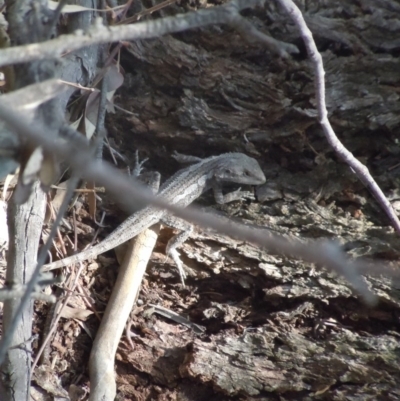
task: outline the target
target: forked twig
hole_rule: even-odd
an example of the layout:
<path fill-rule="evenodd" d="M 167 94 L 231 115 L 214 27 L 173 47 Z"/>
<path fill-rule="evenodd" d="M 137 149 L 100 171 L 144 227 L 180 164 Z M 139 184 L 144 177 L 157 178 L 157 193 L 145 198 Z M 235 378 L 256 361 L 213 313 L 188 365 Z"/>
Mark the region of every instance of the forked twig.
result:
<path fill-rule="evenodd" d="M 317 48 L 311 32 L 308 27 L 300 10 L 291 0 L 276 0 L 283 6 L 298 28 L 305 44 L 314 69 L 314 83 L 315 83 L 318 118 L 328 142 L 342 160 L 350 166 L 360 180 L 370 191 L 381 206 L 389 218 L 397 232 L 400 233 L 400 222 L 392 206 L 378 185 L 370 174 L 367 167 L 354 157 L 352 153 L 340 142 L 333 129 L 329 121 L 325 97 L 325 83 L 324 76 L 325 74 L 322 57 Z"/>

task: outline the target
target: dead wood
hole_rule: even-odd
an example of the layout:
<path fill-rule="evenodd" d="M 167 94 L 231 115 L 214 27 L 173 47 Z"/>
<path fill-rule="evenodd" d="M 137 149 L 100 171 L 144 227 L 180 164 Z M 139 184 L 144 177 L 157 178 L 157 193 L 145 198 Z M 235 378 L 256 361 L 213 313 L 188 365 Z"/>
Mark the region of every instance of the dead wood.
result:
<path fill-rule="evenodd" d="M 123 340 L 117 351 L 117 386 L 120 398 L 161 400 L 168 398 L 202 400 L 263 399 L 307 399 L 312 396 L 327 400 L 354 399 L 398 399 L 398 335 L 399 291 L 386 277 L 367 277 L 368 286 L 380 297 L 379 307 L 368 309 L 354 295 L 343 280 L 305 264 L 269 254 L 252 246 L 198 230 L 183 248 L 184 262 L 194 271 L 186 289 L 182 289 L 172 267 L 165 263 L 164 247 L 168 234 L 162 234 L 141 297 L 144 306 L 137 311 L 134 327 L 137 333 L 133 352 Z M 122 62 L 128 74 L 117 103 L 134 115 L 119 112 L 107 120 L 111 143 L 129 158 L 138 148 L 167 178 L 177 167 L 170 157 L 173 150 L 202 156 L 230 151 L 245 151 L 261 159 L 269 181 L 258 192 L 258 203 L 239 203 L 221 209 L 223 213 L 261 225 L 288 236 L 337 239 L 352 256 L 399 261 L 399 241 L 375 202 L 349 169 L 339 162 L 324 138 L 316 121 L 313 74 L 298 33 L 281 9 L 269 1 L 266 10 L 245 11 L 245 19 L 283 42 L 296 44 L 302 50 L 298 56 L 283 60 L 268 53 L 260 43 L 248 44 L 238 33 L 227 27 L 212 27 L 151 40 L 132 42 Z M 326 72 L 328 112 L 334 128 L 345 145 L 366 164 L 395 207 L 399 205 L 398 95 L 399 7 L 396 1 L 338 1 L 304 1 L 303 11 L 322 55 Z M 86 364 L 90 339 L 75 321 L 68 321 L 68 330 L 61 326 L 53 352 L 58 357 L 54 373 L 63 376 L 66 388 L 79 375 L 82 390 L 87 384 Z M 206 332 L 200 335 L 169 321 L 147 313 L 147 303 L 159 303 L 206 327 Z M 94 273 L 89 266 L 85 284 L 100 308 L 106 302 L 112 275 L 109 268 Z M 168 10 L 171 14 L 181 11 L 180 4 Z M 89 321 L 87 330 L 96 328 L 96 321 Z"/>
<path fill-rule="evenodd" d="M 13 206 L 9 208 L 9 224 L 10 236 L 15 242 L 10 242 L 8 258 L 7 279 L 10 283 L 14 282 L 24 284 L 29 280 L 36 265 L 37 255 L 44 215 L 46 197 L 37 185 L 27 204 L 20 206 Z M 25 309 L 12 341 L 13 348 L 9 351 L 6 361 L 2 368 L 2 380 L 6 391 L 1 398 L 5 400 L 23 400 L 29 398 L 31 370 L 32 312 L 32 302 Z M 77 55 L 70 55 L 65 58 L 63 68 L 59 68 L 54 60 L 45 60 L 23 65 L 15 66 L 15 74 L 14 89 L 21 88 L 29 84 L 55 77 L 62 77 L 67 80 L 84 84 L 88 83 L 88 75 L 92 74 L 97 61 L 97 49 L 89 48 L 79 53 L 86 56 L 84 66 L 76 62 Z M 50 22 L 52 15 L 47 8 L 47 3 L 36 2 L 34 9 L 26 2 L 7 2 L 7 17 L 11 46 L 45 40 L 50 33 L 46 24 Z M 72 90 L 69 90 L 54 100 L 42 105 L 35 113 L 33 120 L 39 121 L 51 132 L 57 133 L 61 125 L 61 115 L 64 111 Z M 16 299 L 5 303 L 3 326 L 3 336 L 9 330 L 11 321 L 18 306 L 20 299 Z M 70 18 L 70 28 L 75 29 L 79 26 L 83 28 L 88 26 L 93 18 L 93 13 L 84 13 Z M 16 159 L 22 160 L 21 149 Z M 30 196 L 28 190 L 25 196 Z M 87 2 L 92 5 L 91 1 Z"/>
<path fill-rule="evenodd" d="M 115 380 L 114 365 L 116 351 L 129 315 L 137 300 L 146 268 L 157 239 L 159 228 L 159 224 L 144 231 L 136 238 L 128 243 L 127 249 L 116 281 L 94 342 L 91 352 L 89 363 L 91 390 L 89 399 L 93 401 L 101 400 L 108 401 L 113 401 L 117 392 Z"/>

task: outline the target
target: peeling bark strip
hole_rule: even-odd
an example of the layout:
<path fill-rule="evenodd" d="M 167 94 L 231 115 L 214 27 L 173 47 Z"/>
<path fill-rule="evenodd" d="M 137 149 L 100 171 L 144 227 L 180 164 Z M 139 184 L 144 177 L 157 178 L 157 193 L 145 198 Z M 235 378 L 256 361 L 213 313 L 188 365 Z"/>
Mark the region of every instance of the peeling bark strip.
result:
<path fill-rule="evenodd" d="M 89 363 L 91 388 L 90 395 L 90 401 L 102 400 L 107 401 L 113 401 L 115 397 L 117 389 L 115 379 L 114 369 L 115 356 L 122 333 L 132 309 L 135 305 L 150 256 L 156 243 L 160 225 L 158 224 L 145 230 L 136 238 L 129 241 L 126 253 L 104 315 L 93 345 Z"/>
<path fill-rule="evenodd" d="M 17 283 L 26 284 L 29 280 L 36 265 L 38 246 L 38 242 L 31 239 L 40 237 L 36 234 L 41 231 L 45 212 L 45 195 L 37 183 L 32 195 L 28 202 L 22 205 L 16 205 L 12 199 L 8 206 L 9 240 L 8 265 L 6 280 L 10 283 Z M 26 307 L 22 315 L 20 327 L 15 332 L 5 361 L 1 368 L 2 376 L 9 379 L 3 381 L 7 394 L 4 399 L 25 400 L 27 390 L 30 386 L 31 356 L 31 347 L 33 307 L 32 300 Z M 6 333 L 16 310 L 19 305 L 19 299 L 5 302 L 4 307 L 3 333 Z"/>
<path fill-rule="evenodd" d="M 9 301 L 5 306 L 0 360 L 7 351 L 6 362 L 2 367 L 4 374 L 0 379 L 5 390 L 0 397 L 2 401 L 18 401 L 28 399 L 30 390 L 31 356 L 30 352 L 31 344 L 26 342 L 32 337 L 32 301 L 20 305 L 18 300 Z M 42 191 L 36 188 L 27 204 L 9 208 L 10 249 L 7 270 L 7 280 L 25 283 L 29 280 L 36 265 L 38 244 L 40 239 L 44 213 L 45 200 Z M 61 69 L 54 61 L 55 54 L 48 54 L 47 60 L 14 66 L 15 78 L 11 90 L 22 88 L 33 83 L 39 83 L 50 78 L 62 76 L 64 80 L 86 85 L 92 76 L 97 65 L 97 49 L 94 45 L 77 52 L 64 55 Z M 33 47 L 53 34 L 53 27 L 45 24 L 52 24 L 53 13 L 48 10 L 47 1 L 6 1 L 7 11 L 5 16 L 7 20 L 11 46 L 16 46 L 31 43 Z M 26 122 L 39 121 L 43 124 L 43 131 L 57 133 L 60 128 L 62 116 L 73 88 L 53 100 L 25 113 L 21 118 Z M 67 28 L 72 30 L 89 28 L 93 18 L 92 11 L 69 16 Z M 82 0 L 80 5 L 93 5 L 93 0 Z M 7 345 L 11 337 L 11 345 L 19 348 L 7 350 Z M 15 311 L 24 308 L 22 316 L 14 315 Z M 77 62 L 79 54 L 84 63 Z M 21 148 L 15 159 L 20 159 Z M 13 323 L 14 330 L 7 330 Z M 12 64 L 10 59 L 6 64 Z"/>

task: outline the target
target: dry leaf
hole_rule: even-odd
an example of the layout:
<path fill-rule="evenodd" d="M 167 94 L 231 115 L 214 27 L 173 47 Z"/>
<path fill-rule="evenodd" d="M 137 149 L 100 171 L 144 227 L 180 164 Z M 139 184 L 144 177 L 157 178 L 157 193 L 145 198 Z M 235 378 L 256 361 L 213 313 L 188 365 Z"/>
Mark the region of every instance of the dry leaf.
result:
<path fill-rule="evenodd" d="M 100 91 L 96 90 L 89 95 L 86 103 L 85 114 L 85 134 L 88 139 L 90 139 L 94 133 L 97 122 L 100 95 Z M 108 101 L 107 109 L 113 109 L 112 105 L 112 101 L 115 91 L 123 84 L 124 78 L 122 74 L 116 65 L 111 65 L 108 69 L 103 79 L 105 79 L 107 83 L 107 92 L 106 96 Z"/>
<path fill-rule="evenodd" d="M 86 309 L 74 308 L 67 306 L 65 306 L 62 311 L 61 316 L 62 317 L 68 319 L 78 319 L 82 321 L 86 321 L 88 317 L 93 314 L 93 312 L 89 310 Z"/>

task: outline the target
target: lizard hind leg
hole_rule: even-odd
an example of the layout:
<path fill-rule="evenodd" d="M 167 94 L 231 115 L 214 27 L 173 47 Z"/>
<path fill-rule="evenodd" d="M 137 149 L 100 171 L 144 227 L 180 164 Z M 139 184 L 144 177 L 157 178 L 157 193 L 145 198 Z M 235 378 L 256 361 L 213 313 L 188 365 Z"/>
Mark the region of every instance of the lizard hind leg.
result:
<path fill-rule="evenodd" d="M 171 256 L 178 269 L 180 275 L 181 281 L 183 286 L 185 286 L 186 273 L 184 269 L 184 265 L 176 248 L 183 244 L 190 236 L 193 231 L 193 226 L 189 223 L 181 219 L 177 218 L 173 216 L 164 216 L 161 221 L 167 226 L 180 230 L 180 233 L 172 237 L 168 242 L 166 249 L 166 257 Z"/>

